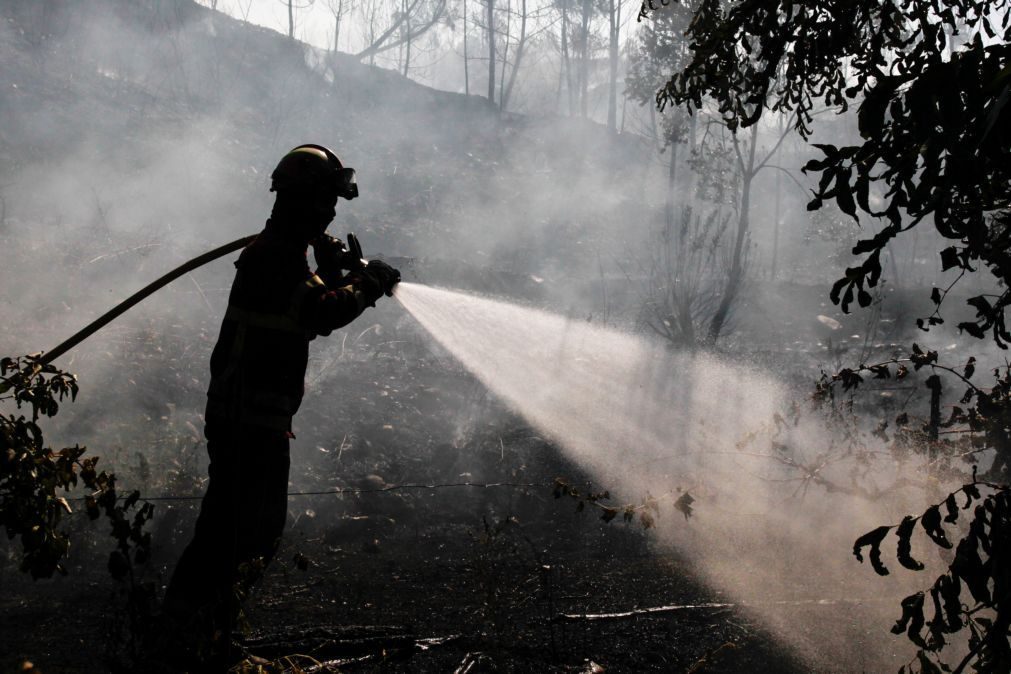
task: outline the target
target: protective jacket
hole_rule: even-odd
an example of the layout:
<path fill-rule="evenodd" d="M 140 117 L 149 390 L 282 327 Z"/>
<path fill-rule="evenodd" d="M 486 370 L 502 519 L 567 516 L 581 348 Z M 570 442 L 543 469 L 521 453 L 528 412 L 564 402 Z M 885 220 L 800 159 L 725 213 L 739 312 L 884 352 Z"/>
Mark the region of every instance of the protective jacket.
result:
<path fill-rule="evenodd" d="M 206 413 L 207 422 L 224 422 L 290 432 L 292 418 L 302 402 L 309 342 L 318 335 L 324 335 L 351 322 L 372 302 L 337 270 L 322 269 L 312 274 L 307 261 L 307 244 L 302 240 L 285 236 L 282 229 L 268 222 L 266 229 L 244 249 L 235 265 L 237 270 L 219 337 L 211 357 L 211 376 Z"/>

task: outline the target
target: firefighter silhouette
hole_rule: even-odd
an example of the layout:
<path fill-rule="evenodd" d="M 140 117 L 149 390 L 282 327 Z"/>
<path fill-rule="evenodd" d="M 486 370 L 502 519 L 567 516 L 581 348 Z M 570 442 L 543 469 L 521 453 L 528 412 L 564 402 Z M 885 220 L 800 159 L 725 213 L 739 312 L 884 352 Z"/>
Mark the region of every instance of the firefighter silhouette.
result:
<path fill-rule="evenodd" d="M 211 374 L 205 418 L 210 477 L 192 539 L 178 562 L 166 593 L 162 612 L 200 662 L 226 651 L 241 600 L 276 552 L 286 518 L 291 422 L 301 403 L 310 341 L 350 323 L 400 281 L 399 271 L 380 261 L 363 262 L 357 250 L 349 251 L 342 242 L 325 234 L 339 198 L 352 199 L 358 195 L 354 169 L 346 168 L 331 150 L 317 145 L 299 145 L 283 157 L 271 175 L 276 201 L 264 229 L 241 253 L 220 332 L 210 360 Z M 314 274 L 308 265 L 308 247 L 312 245 L 318 268 Z"/>

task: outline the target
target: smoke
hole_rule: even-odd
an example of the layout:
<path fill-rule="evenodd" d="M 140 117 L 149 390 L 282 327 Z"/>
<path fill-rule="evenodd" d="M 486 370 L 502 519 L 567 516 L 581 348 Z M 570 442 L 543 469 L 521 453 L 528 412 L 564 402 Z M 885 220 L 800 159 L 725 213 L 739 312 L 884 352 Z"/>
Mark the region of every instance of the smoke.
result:
<path fill-rule="evenodd" d="M 785 386 L 766 373 L 708 355 L 679 353 L 630 335 L 535 309 L 403 282 L 395 296 L 418 321 L 488 387 L 594 476 L 597 483 L 633 503 L 649 494 L 670 504 L 685 490 L 695 498 L 696 514 L 686 522 L 667 504 L 657 526 L 657 542 L 685 554 L 718 596 L 744 604 L 818 670 L 884 671 L 909 661 L 910 644 L 887 633 L 903 591 L 928 575 L 882 579 L 850 556 L 853 541 L 867 530 L 899 519 L 904 507 L 925 497 L 921 490 L 899 490 L 878 501 L 844 493 L 858 464 L 869 488 L 894 483 L 909 466 L 897 466 L 893 459 L 828 451 L 832 431 L 816 419 L 776 426 L 775 417 L 786 409 L 791 398 Z M 841 486 L 839 493 L 816 487 L 800 499 L 805 477 Z M 817 466 L 817 475 L 806 475 L 798 466 Z"/>
<path fill-rule="evenodd" d="M 815 487 L 801 500 L 804 483 L 772 445 L 789 445 L 795 458 L 838 484 L 851 484 L 853 459 L 835 460 L 832 432 L 814 423 L 779 429 L 773 420 L 792 396 L 782 380 L 757 367 L 673 350 L 599 325 L 632 323 L 647 279 L 641 267 L 661 222 L 669 154 L 657 155 L 654 140 L 630 133 L 612 136 L 590 120 L 501 114 L 481 99 L 427 89 L 392 72 L 312 49 L 182 1 L 165 3 L 65 3 L 51 15 L 35 8 L 59 3 L 14 2 L 0 8 L 0 114 L 0 188 L 5 322 L 0 329 L 0 354 L 48 349 L 159 274 L 207 249 L 259 229 L 270 210 L 269 171 L 286 149 L 307 141 L 327 144 L 359 172 L 362 198 L 339 206 L 332 233 L 358 232 L 367 254 L 414 259 L 415 277 L 531 301 L 592 322 L 403 283 L 397 295 L 414 316 L 490 388 L 596 475 L 599 483 L 633 501 L 650 494 L 670 501 L 686 491 L 700 501 L 690 522 L 669 507 L 658 522 L 657 542 L 688 552 L 713 590 L 749 604 L 779 636 L 828 669 L 881 671 L 906 661 L 906 641 L 887 634 L 906 584 L 879 578 L 851 557 L 852 540 L 877 524 L 896 522 L 925 501 L 909 492 L 873 502 Z M 173 471 L 178 451 L 198 456 L 208 362 L 234 270 L 224 259 L 176 282 L 56 363 L 81 375 L 82 400 L 62 414 L 53 441 L 88 444 L 128 480 L 123 464 L 138 454 Z M 738 323 L 751 348 L 800 352 L 821 338 L 825 346 L 811 358 L 849 358 L 867 338 L 863 317 L 842 318 L 826 300 L 828 281 L 848 260 L 852 232 L 830 222 L 821 236 L 810 235 L 804 180 L 792 167 L 802 165 L 806 150 L 787 142 L 774 161 L 793 172 L 764 172 L 754 185 L 751 242 L 757 278 L 768 279 L 774 227 L 779 237 L 779 279 L 791 280 L 793 292 L 752 282 Z M 296 465 L 315 445 L 343 448 L 349 418 L 333 418 L 328 395 L 370 404 L 362 424 L 402 426 L 396 399 L 360 395 L 339 357 L 355 352 L 365 380 L 382 350 L 416 348 L 394 335 L 402 312 L 382 306 L 346 329 L 313 344 L 312 385 L 299 421 L 318 420 L 319 430 L 297 434 Z M 887 261 L 888 283 L 914 286 L 936 269 L 924 260 L 936 242 L 926 235 Z M 908 467 L 871 456 L 862 477 L 883 488 Z M 868 600 L 850 610 L 831 604 L 798 609 L 768 603 L 789 598 Z M 709 207 L 691 195 L 695 182 L 683 149 L 675 200 Z M 549 64 L 536 76 L 553 84 L 549 91 L 523 93 L 523 100 L 553 99 L 557 75 Z M 832 315 L 845 325 L 826 334 L 816 315 Z M 426 416 L 464 416 L 473 410 L 426 408 Z M 909 315 L 927 315 L 933 307 L 909 309 L 908 294 L 896 298 Z M 777 136 L 763 127 L 759 149 L 770 150 Z M 827 129 L 830 143 L 853 129 Z M 930 571 L 906 579 L 920 583 Z M 839 355 L 845 337 L 852 350 Z M 880 342 L 900 340 L 899 330 Z"/>

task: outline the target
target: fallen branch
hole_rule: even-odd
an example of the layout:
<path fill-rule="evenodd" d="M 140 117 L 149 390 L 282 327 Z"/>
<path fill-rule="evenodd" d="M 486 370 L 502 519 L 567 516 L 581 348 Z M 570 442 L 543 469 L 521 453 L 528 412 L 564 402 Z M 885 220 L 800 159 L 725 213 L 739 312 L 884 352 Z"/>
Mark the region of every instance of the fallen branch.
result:
<path fill-rule="evenodd" d="M 755 602 L 708 602 L 696 604 L 683 604 L 641 608 L 618 612 L 602 613 L 560 613 L 552 618 L 552 623 L 591 622 L 628 619 L 693 610 L 704 610 L 766 606 L 820 606 L 857 605 L 873 603 L 890 603 L 897 599 L 879 598 L 871 599 L 819 599 L 779 600 Z"/>

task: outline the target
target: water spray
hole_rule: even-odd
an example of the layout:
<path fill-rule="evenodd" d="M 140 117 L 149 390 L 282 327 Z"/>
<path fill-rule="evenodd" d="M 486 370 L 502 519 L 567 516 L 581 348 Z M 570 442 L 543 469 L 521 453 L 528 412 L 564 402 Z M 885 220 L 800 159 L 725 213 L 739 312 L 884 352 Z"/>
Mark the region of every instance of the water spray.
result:
<path fill-rule="evenodd" d="M 632 496 L 645 493 L 659 496 L 679 488 L 690 488 L 702 506 L 690 526 L 662 523 L 655 528 L 658 541 L 681 550 L 706 583 L 759 619 L 772 633 L 818 664 L 848 662 L 867 671 L 883 671 L 905 656 L 906 645 L 881 641 L 895 617 L 865 604 L 827 613 L 822 603 L 792 605 L 774 602 L 813 592 L 830 601 L 852 596 L 887 596 L 897 589 L 855 568 L 848 552 L 854 538 L 883 520 L 881 508 L 838 493 L 806 501 L 799 515 L 782 490 L 792 477 L 766 452 L 741 452 L 740 437 L 770 421 L 787 395 L 783 383 L 764 372 L 709 356 L 674 352 L 628 333 L 520 305 L 412 283 L 397 284 L 393 295 L 427 332 L 502 400 L 598 481 Z M 183 274 L 247 245 L 255 237 L 247 236 L 198 256 L 145 287 L 39 358 L 39 368 L 53 361 L 135 305 Z M 819 426 L 788 428 L 782 442 L 817 449 L 826 430 Z M 352 268 L 366 264 L 357 238 L 349 234 L 344 262 Z M 810 584 L 803 572 L 814 567 L 832 589 Z M 836 634 L 829 644 L 821 637 Z M 878 470 L 896 469 L 885 463 Z"/>

